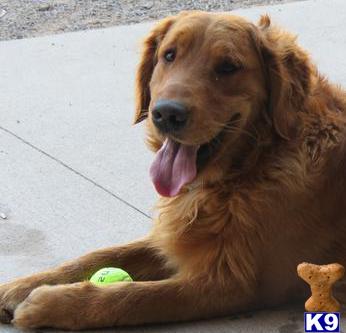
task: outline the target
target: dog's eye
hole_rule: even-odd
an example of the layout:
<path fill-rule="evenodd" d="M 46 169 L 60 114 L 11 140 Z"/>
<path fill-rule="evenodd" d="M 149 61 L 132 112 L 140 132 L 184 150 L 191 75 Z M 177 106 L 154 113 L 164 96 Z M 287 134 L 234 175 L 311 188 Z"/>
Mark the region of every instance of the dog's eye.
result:
<path fill-rule="evenodd" d="M 173 62 L 175 59 L 176 55 L 176 51 L 174 49 L 170 49 L 168 50 L 164 53 L 164 57 L 167 62 Z"/>
<path fill-rule="evenodd" d="M 229 61 L 228 60 L 224 60 L 216 66 L 215 71 L 217 74 L 221 74 L 225 75 L 234 73 L 235 72 L 239 69 L 239 66 L 235 65 Z"/>

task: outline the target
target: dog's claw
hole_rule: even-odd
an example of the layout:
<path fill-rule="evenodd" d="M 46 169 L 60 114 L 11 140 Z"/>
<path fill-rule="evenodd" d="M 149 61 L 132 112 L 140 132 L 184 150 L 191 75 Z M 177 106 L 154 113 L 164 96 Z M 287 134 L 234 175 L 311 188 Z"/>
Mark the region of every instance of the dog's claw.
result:
<path fill-rule="evenodd" d="M 13 318 L 13 311 L 9 310 L 10 309 L 3 308 L 0 312 L 0 322 L 4 324 L 10 324 Z"/>

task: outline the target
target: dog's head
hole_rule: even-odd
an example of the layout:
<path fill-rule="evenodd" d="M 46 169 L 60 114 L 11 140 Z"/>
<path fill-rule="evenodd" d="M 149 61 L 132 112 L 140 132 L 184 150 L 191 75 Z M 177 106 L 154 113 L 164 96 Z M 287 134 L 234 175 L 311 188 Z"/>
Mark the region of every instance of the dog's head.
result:
<path fill-rule="evenodd" d="M 263 17 L 257 26 L 239 17 L 228 15 L 199 12 L 184 12 L 179 15 L 164 19 L 154 28 L 145 41 L 142 57 L 137 74 L 137 101 L 135 123 L 147 118 L 148 141 L 153 150 L 158 152 L 151 169 L 151 175 L 158 192 L 165 196 L 176 196 L 185 184 L 193 182 L 200 175 L 212 174 L 212 169 L 222 157 L 230 160 L 235 149 L 244 134 L 255 135 L 257 123 L 265 123 L 279 140 L 289 140 L 297 134 L 297 112 L 303 105 L 310 86 L 310 67 L 307 55 L 295 45 L 295 37 L 270 26 L 269 17 Z"/>

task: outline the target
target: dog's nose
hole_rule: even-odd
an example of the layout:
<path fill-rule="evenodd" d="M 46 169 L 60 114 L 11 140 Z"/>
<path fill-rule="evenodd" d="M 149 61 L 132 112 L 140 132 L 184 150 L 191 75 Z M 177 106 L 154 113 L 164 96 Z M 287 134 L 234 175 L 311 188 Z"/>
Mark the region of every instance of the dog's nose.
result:
<path fill-rule="evenodd" d="M 169 100 L 159 100 L 155 105 L 152 111 L 152 118 L 153 122 L 158 129 L 163 132 L 166 133 L 182 130 L 186 126 L 189 114 L 187 108 L 181 103 L 175 101 Z"/>

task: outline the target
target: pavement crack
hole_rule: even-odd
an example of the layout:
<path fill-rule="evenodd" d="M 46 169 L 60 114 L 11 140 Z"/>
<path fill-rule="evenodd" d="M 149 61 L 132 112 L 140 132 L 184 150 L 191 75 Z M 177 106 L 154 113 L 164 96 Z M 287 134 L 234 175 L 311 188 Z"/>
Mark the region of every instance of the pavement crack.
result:
<path fill-rule="evenodd" d="M 132 204 L 118 196 L 118 195 L 109 190 L 92 179 L 86 176 L 80 172 L 71 167 L 62 161 L 34 145 L 13 132 L 1 126 L 0 125 L 0 130 L 1 130 L 21 141 L 21 142 L 54 161 L 65 168 L 82 178 L 86 181 L 92 184 L 121 202 L 127 206 L 135 210 L 147 218 L 152 219 L 151 216 L 136 207 Z"/>

